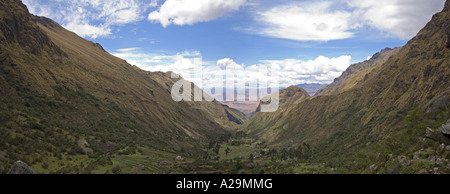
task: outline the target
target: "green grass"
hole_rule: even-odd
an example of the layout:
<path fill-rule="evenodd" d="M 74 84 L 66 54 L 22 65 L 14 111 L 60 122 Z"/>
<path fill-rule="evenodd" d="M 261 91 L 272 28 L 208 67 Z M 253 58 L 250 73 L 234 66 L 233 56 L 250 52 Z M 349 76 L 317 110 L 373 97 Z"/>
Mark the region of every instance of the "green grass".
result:
<path fill-rule="evenodd" d="M 300 163 L 296 165 L 294 165 L 293 169 L 293 173 L 296 174 L 319 174 L 328 173 L 323 165 L 317 164 Z"/>
<path fill-rule="evenodd" d="M 251 148 L 250 149 L 250 145 L 246 144 L 238 146 L 234 146 L 226 143 L 221 147 L 220 154 L 222 160 L 226 160 L 238 158 L 247 158 L 253 153 L 258 150 Z M 227 155 L 225 152 L 225 151 L 227 148 L 231 149 L 231 153 L 230 151 Z"/>
<path fill-rule="evenodd" d="M 42 159 L 42 162 L 38 162 L 30 167 L 35 171 L 39 173 L 47 174 L 48 173 L 82 173 L 84 168 L 87 167 L 84 165 L 88 164 L 94 160 L 90 158 L 86 155 L 75 155 L 73 156 L 63 155 L 61 160 L 57 158 L 53 157 L 50 157 Z M 46 165 L 46 168 L 42 167 Z"/>

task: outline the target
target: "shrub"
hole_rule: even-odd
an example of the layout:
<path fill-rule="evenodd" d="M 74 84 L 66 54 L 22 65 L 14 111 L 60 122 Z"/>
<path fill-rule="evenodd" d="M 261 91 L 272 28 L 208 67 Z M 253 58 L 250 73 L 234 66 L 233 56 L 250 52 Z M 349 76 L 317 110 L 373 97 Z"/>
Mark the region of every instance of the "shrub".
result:
<path fill-rule="evenodd" d="M 121 167 L 118 165 L 116 165 L 116 166 L 111 169 L 111 170 L 113 174 L 117 174 L 121 173 Z"/>
<path fill-rule="evenodd" d="M 45 162 L 41 165 L 43 169 L 48 169 L 49 165 Z"/>

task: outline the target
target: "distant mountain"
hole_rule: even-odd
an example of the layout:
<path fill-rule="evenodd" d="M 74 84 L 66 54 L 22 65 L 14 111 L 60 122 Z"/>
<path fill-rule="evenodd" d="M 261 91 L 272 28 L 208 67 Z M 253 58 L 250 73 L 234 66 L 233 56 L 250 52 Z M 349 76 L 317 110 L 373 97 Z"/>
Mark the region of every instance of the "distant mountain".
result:
<path fill-rule="evenodd" d="M 225 101 L 221 103 L 229 107 L 237 110 L 243 113 L 247 118 L 251 118 L 256 110 L 259 104 L 259 101 Z"/>
<path fill-rule="evenodd" d="M 323 84 L 314 83 L 310 84 L 301 84 L 297 85 L 297 86 L 302 88 L 306 90 L 304 91 L 307 91 L 310 96 L 314 96 L 319 90 L 326 86 L 326 84 Z"/>
<path fill-rule="evenodd" d="M 315 96 L 322 95 L 333 92 L 342 92 L 346 90 L 350 89 L 364 79 L 366 74 L 370 72 L 371 68 L 382 64 L 386 62 L 391 56 L 396 54 L 400 51 L 401 47 L 397 47 L 393 49 L 389 48 L 386 48 L 377 53 L 373 55 L 370 59 L 363 62 L 354 64 L 349 67 L 340 77 L 335 79 L 332 83 L 322 88 L 315 93 Z M 359 74 L 362 76 L 353 76 L 363 71 L 367 73 L 365 74 Z M 350 80 L 347 82 L 345 81 Z"/>
<path fill-rule="evenodd" d="M 227 101 L 223 102 L 220 102 L 223 104 L 240 111 L 248 118 L 252 118 L 260 102 L 258 101 Z M 313 96 L 318 90 L 322 88 L 327 85 L 323 84 L 314 83 L 312 84 L 300 84 L 296 86 L 303 88 L 310 96 Z M 280 90 L 286 89 L 284 88 L 280 88 Z"/>
<path fill-rule="evenodd" d="M 0 166 L 9 167 L 17 160 L 24 161 L 39 172 L 85 173 L 90 172 L 105 173 L 106 169 L 112 170 L 114 164 L 123 164 L 125 155 L 134 155 L 132 159 L 147 158 L 143 163 L 150 165 L 148 172 L 170 172 L 177 169 L 167 170 L 159 161 L 179 155 L 195 158 L 203 153 L 203 148 L 229 134 L 227 129 L 247 120 L 240 112 L 215 102 L 176 102 L 171 99 L 170 88 L 176 80 L 170 78 L 170 74 L 157 72 L 153 73 L 142 70 L 106 52 L 99 44 L 88 41 L 65 29 L 50 19 L 31 15 L 20 0 L 1 0 L 0 5 L 0 152 Z M 128 172 L 133 172 L 134 167 L 124 162 L 123 167 L 130 168 Z"/>
<path fill-rule="evenodd" d="M 435 151 L 443 149 L 440 143 L 426 138 L 425 133 L 427 128 L 436 129 L 447 121 L 450 117 L 450 1 L 448 0 L 442 12 L 435 14 L 430 22 L 412 39 L 402 49 L 384 50 L 371 60 L 351 66 L 346 72 L 331 85 L 318 93 L 314 98 L 299 100 L 298 96 L 305 96 L 300 94 L 282 96 L 295 99 L 281 100 L 290 104 L 286 105 L 280 102 L 282 108 L 278 111 L 273 113 L 257 113 L 248 123 L 244 125 L 242 131 L 246 132 L 259 140 L 268 142 L 272 148 L 278 149 L 286 155 L 300 145 L 307 145 L 309 152 L 305 162 L 312 162 L 323 163 L 331 169 L 339 169 L 344 173 L 352 172 L 363 173 L 415 173 L 431 167 L 430 164 L 439 165 L 420 158 L 431 156 L 448 159 L 448 151 Z M 445 173 L 449 172 L 447 167 L 439 168 Z M 291 94 L 292 88 L 288 88 L 283 92 Z M 429 150 L 430 155 L 423 155 L 424 150 Z M 381 58 L 383 62 L 375 63 Z M 370 68 L 358 68 L 364 66 Z"/>

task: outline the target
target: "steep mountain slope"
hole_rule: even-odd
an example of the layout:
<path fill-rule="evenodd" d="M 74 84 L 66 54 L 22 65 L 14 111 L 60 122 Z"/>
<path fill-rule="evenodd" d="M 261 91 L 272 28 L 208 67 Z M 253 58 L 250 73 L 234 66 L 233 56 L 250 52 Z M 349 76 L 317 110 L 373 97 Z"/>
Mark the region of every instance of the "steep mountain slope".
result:
<path fill-rule="evenodd" d="M 30 15 L 26 7 L 18 0 L 2 0 L 0 4 L 0 136 L 2 140 L 0 144 L 0 164 L 8 168 L 14 161 L 21 160 L 35 166 L 42 166 L 41 171 L 87 172 L 103 165 L 105 156 L 109 164 L 113 153 L 133 154 L 139 149 L 176 153 L 187 156 L 199 155 L 209 141 L 218 139 L 227 132 L 224 127 L 234 126 L 236 122 L 244 122 L 235 110 L 227 108 L 216 102 L 212 103 L 202 102 L 196 103 L 172 101 L 170 89 L 174 82 L 167 74 L 146 72 L 130 65 L 123 60 L 110 55 L 100 45 L 83 39 L 68 31 L 49 19 Z M 83 164 L 77 163 L 74 158 L 82 158 Z M 72 166 L 62 164 L 71 161 Z"/>
<path fill-rule="evenodd" d="M 260 139 L 270 139 L 275 138 L 284 130 L 289 126 L 287 125 L 283 125 L 283 118 L 287 117 L 289 113 L 291 108 L 300 103 L 308 100 L 311 98 L 307 92 L 304 89 L 297 86 L 292 86 L 278 92 L 279 98 L 279 107 L 277 111 L 272 113 L 264 113 L 260 112 L 260 106 L 258 106 L 256 112 L 250 121 L 244 124 L 242 127 L 246 129 L 245 132 Z M 274 96 L 274 94 L 264 98 L 263 99 Z M 281 126 L 281 129 L 280 129 L 276 126 Z"/>
<path fill-rule="evenodd" d="M 191 108 L 201 110 L 207 113 L 211 118 L 213 120 L 217 123 L 226 128 L 234 128 L 238 125 L 235 124 L 241 124 L 247 121 L 248 119 L 243 113 L 236 109 L 230 107 L 219 102 L 215 100 L 211 102 L 205 102 L 205 98 L 212 99 L 207 93 L 203 92 L 203 101 L 197 102 L 194 98 L 195 94 L 195 90 L 201 91 L 201 89 L 193 83 L 183 79 L 181 80 L 188 83 L 186 84 L 191 84 L 192 89 L 191 92 L 191 101 L 186 103 L 190 105 Z M 176 80 L 164 80 L 161 84 L 168 86 L 174 85 Z M 172 72 L 167 72 L 169 73 L 165 73 L 164 77 L 170 76 Z M 168 90 L 171 90 L 171 87 L 167 87 Z"/>
<path fill-rule="evenodd" d="M 377 53 L 373 55 L 370 59 L 363 62 L 354 64 L 349 67 L 340 77 L 335 79 L 334 82 L 322 88 L 314 94 L 315 96 L 327 94 L 333 92 L 339 93 L 347 90 L 352 88 L 352 87 L 363 79 L 364 79 L 365 75 L 370 72 L 371 68 L 380 65 L 384 63 L 393 55 L 397 54 L 402 48 L 398 47 L 393 49 L 389 48 L 384 49 Z M 354 76 L 357 74 L 361 75 L 363 76 Z M 359 72 L 364 71 L 364 74 Z"/>
<path fill-rule="evenodd" d="M 250 124 L 245 126 L 244 132 L 258 131 L 256 136 L 263 137 L 271 143 L 272 147 L 285 148 L 292 148 L 305 143 L 312 146 L 314 151 L 313 159 L 317 161 L 334 163 L 329 165 L 345 165 L 349 168 L 368 168 L 370 162 L 359 167 L 357 164 L 359 160 L 375 161 L 379 162 L 390 154 L 412 156 L 412 152 L 432 144 L 425 140 L 425 130 L 427 126 L 435 128 L 446 122 L 450 115 L 450 49 L 448 45 L 450 29 L 450 1 L 447 1 L 443 11 L 434 15 L 431 21 L 411 40 L 396 54 L 389 58 L 385 63 L 375 66 L 364 77 L 347 90 L 340 93 L 331 93 L 327 95 L 320 95 L 292 106 L 283 112 L 271 113 L 250 120 Z M 350 163 L 339 163 L 338 160 L 348 160 Z"/>

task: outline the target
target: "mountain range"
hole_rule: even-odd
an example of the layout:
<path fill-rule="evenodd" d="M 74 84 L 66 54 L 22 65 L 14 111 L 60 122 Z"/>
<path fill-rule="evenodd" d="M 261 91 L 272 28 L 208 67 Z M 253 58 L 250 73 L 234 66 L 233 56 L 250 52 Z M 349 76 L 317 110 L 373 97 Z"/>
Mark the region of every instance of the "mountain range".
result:
<path fill-rule="evenodd" d="M 0 175 L 6 169 L 15 169 L 14 164 L 27 165 L 38 173 L 291 173 L 427 173 L 450 173 L 447 128 L 450 116 L 450 1 L 446 2 L 442 12 L 435 14 L 429 23 L 403 47 L 383 50 L 366 61 L 352 65 L 335 81 L 319 90 L 320 85 L 304 89 L 297 86 L 292 86 L 279 91 L 279 108 L 276 112 L 264 113 L 259 111 L 261 104 L 252 103 L 256 110 L 254 116 L 247 106 L 245 114 L 237 110 L 240 106 L 225 105 L 216 101 L 186 102 L 177 102 L 172 99 L 171 87 L 183 78 L 173 79 L 170 72 L 150 72 L 142 70 L 106 52 L 101 45 L 81 38 L 48 18 L 32 15 L 20 0 L 1 0 L 0 5 L 0 139 Z M 198 87 L 191 83 L 192 88 Z"/>

